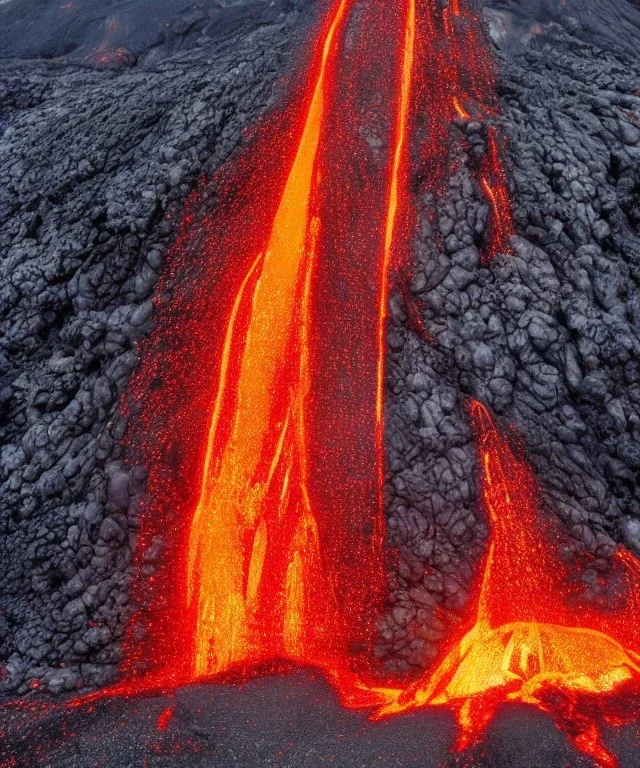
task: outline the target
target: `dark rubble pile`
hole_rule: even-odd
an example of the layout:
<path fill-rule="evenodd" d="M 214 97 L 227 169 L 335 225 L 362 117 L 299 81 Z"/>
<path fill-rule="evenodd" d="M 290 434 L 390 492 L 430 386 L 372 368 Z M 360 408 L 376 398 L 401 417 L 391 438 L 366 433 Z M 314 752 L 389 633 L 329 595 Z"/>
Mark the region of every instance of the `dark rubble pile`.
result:
<path fill-rule="evenodd" d="M 544 492 L 544 501 L 565 523 L 578 543 L 596 556 L 607 557 L 618 540 L 640 553 L 640 65 L 591 47 L 551 23 L 521 50 L 505 56 L 499 88 L 504 102 L 501 124 L 508 140 L 516 235 L 512 255 L 498 255 L 489 269 L 481 265 L 480 252 L 485 239 L 489 208 L 469 170 L 471 150 L 481 125 L 460 126 L 458 157 L 462 162 L 445 195 L 424 200 L 424 221 L 418 244 L 418 267 L 406 302 L 398 292 L 391 303 L 397 321 L 389 336 L 390 351 L 388 429 L 390 479 L 387 490 L 391 544 L 400 550 L 390 604 L 377 653 L 393 667 L 424 666 L 438 654 L 439 642 L 468 602 L 473 573 L 487 538 L 473 481 L 478 471 L 475 450 L 463 406 L 468 397 L 478 398 L 520 431 Z M 423 307 L 427 330 L 435 342 L 427 345 L 411 329 L 409 304 L 418 301 Z"/>
<path fill-rule="evenodd" d="M 475 447 L 464 411 L 465 397 L 479 398 L 520 431 L 544 489 L 546 502 L 595 555 L 606 555 L 619 539 L 640 550 L 640 511 L 637 486 L 640 469 L 639 271 L 640 267 L 640 68 L 629 58 L 588 45 L 551 21 L 534 33 L 520 21 L 507 26 L 499 88 L 505 104 L 501 124 L 508 139 L 517 237 L 511 255 L 498 255 L 490 268 L 481 265 L 480 254 L 490 220 L 489 206 L 471 172 L 471 147 L 481 147 L 484 125 L 459 125 L 453 130 L 457 166 L 445 194 L 425 196 L 416 247 L 417 269 L 408 290 L 393 292 L 389 346 L 387 439 L 389 542 L 394 554 L 390 602 L 376 654 L 394 669 L 422 668 L 434 658 L 446 633 L 464 611 L 487 532 L 477 500 Z M 118 441 L 125 427 L 115 410 L 136 361 L 136 346 L 152 325 L 151 297 L 182 203 L 201 172 L 209 173 L 229 155 L 244 128 L 265 108 L 309 14 L 292 13 L 249 33 L 185 50 L 169 59 L 118 71 L 98 71 L 61 62 L 5 62 L 0 68 L 0 419 L 0 689 L 22 692 L 39 683 L 54 692 L 105 683 L 119 662 L 118 640 L 130 610 L 128 588 L 137 496 L 144 491 L 144 469 L 125 469 Z M 419 337 L 410 318 L 421 305 L 432 344 Z"/>
<path fill-rule="evenodd" d="M 144 489 L 144 469 L 124 467 L 119 441 L 125 426 L 115 409 L 137 360 L 136 345 L 151 327 L 153 308 L 151 298 L 182 204 L 200 174 L 217 168 L 274 95 L 274 84 L 288 65 L 299 30 L 310 22 L 309 14 L 280 15 L 277 20 L 237 39 L 223 39 L 186 51 L 150 68 L 101 73 L 66 63 L 10 62 L 0 67 L 0 431 L 0 689 L 22 691 L 41 682 L 52 692 L 102 684 L 112 676 L 119 658 L 118 640 L 129 612 L 128 582 L 136 512 L 131 499 Z"/>

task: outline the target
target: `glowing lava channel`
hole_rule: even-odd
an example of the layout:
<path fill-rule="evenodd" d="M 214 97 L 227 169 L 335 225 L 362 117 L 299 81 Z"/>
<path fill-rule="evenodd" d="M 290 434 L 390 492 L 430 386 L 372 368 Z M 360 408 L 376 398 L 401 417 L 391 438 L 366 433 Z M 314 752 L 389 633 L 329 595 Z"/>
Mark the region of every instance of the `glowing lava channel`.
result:
<path fill-rule="evenodd" d="M 416 82 L 417 96 L 414 114 L 418 152 L 424 166 L 427 187 L 439 192 L 448 182 L 450 147 L 455 141 L 451 129 L 454 123 L 463 124 L 478 120 L 484 127 L 486 150 L 481 159 L 472 158 L 471 169 L 479 182 L 479 192 L 485 197 L 491 212 L 483 250 L 483 259 L 488 262 L 499 252 L 509 252 L 509 240 L 514 231 L 510 201 L 496 127 L 490 124 L 498 113 L 495 84 L 495 64 L 484 38 L 483 21 L 464 0 L 453 0 L 443 8 L 440 0 L 422 0 L 417 7 L 417 26 L 418 34 L 416 60 L 423 74 Z"/>
<path fill-rule="evenodd" d="M 382 716 L 424 706 L 450 706 L 457 712 L 460 729 L 458 747 L 462 749 L 478 741 L 500 705 L 506 702 L 523 702 L 550 713 L 575 746 L 608 768 L 617 764 L 613 756 L 603 745 L 597 729 L 597 718 L 624 720 L 624 708 L 617 704 L 640 685 L 639 627 L 640 613 L 636 583 L 639 562 L 627 550 L 620 550 L 610 581 L 617 584 L 610 601 L 619 603 L 616 611 L 603 614 L 586 605 L 572 605 L 567 592 L 568 569 L 561 563 L 563 533 L 541 514 L 534 475 L 526 463 L 515 456 L 507 440 L 499 434 L 486 408 L 476 401 L 472 406 L 472 422 L 477 439 L 483 500 L 491 525 L 491 538 L 478 598 L 476 622 L 444 658 L 434 672 L 404 691 L 378 691 L 386 702 L 378 714 Z M 635 719 L 635 709 L 627 707 L 627 720 Z"/>
<path fill-rule="evenodd" d="M 338 34 L 345 16 L 347 0 L 339 3 L 324 44 L 321 66 L 294 161 L 278 208 L 264 256 L 258 256 L 241 285 L 228 323 L 204 466 L 202 490 L 190 529 L 187 585 L 189 606 L 194 606 L 197 617 L 193 677 L 210 676 L 234 666 L 281 658 L 324 666 L 334 673 L 345 655 L 344 610 L 333 588 L 340 578 L 332 577 L 308 486 L 308 468 L 314 445 L 307 433 L 308 397 L 311 391 L 310 358 L 311 296 L 315 283 L 323 278 L 315 274 L 315 256 L 322 220 L 311 214 L 319 177 L 318 163 L 326 111 L 330 61 L 335 58 Z M 408 163 L 407 152 L 415 35 L 415 0 L 408 0 L 404 16 L 398 97 L 379 272 L 379 298 L 377 332 L 376 443 L 379 455 L 370 481 L 377 486 L 378 509 L 371 510 L 375 529 L 380 529 L 384 467 L 384 375 L 386 322 L 392 252 L 398 238 L 398 214 L 403 202 Z M 245 306 L 249 319 L 244 337 L 235 331 L 236 319 Z M 231 354 L 242 357 L 236 381 L 228 375 Z M 248 289 L 255 271 L 258 275 L 251 293 Z M 222 438 L 224 419 L 230 424 Z"/>
<path fill-rule="evenodd" d="M 392 7 L 373 0 L 361 4 L 368 21 L 360 41 L 344 43 L 343 29 L 354 0 L 335 2 L 315 58 L 301 117 L 293 109 L 286 130 L 263 134 L 249 160 L 236 159 L 237 174 L 216 190 L 219 205 L 208 221 L 188 208 L 169 273 L 177 274 L 200 258 L 202 272 L 166 306 L 159 296 L 159 321 L 132 387 L 131 401 L 143 404 L 140 441 L 130 440 L 150 469 L 150 496 L 159 505 L 144 514 L 138 567 L 147 593 L 138 593 L 139 603 L 155 603 L 156 612 L 145 644 L 130 630 L 126 648 L 144 648 L 160 673 L 147 684 L 138 680 L 99 695 L 130 694 L 157 683 L 169 686 L 278 658 L 319 665 L 330 673 L 346 702 L 360 706 L 378 704 L 380 717 L 421 706 L 451 706 L 459 715 L 462 748 L 480 737 L 500 702 L 521 701 L 552 713 L 576 746 L 609 767 L 615 763 L 598 736 L 595 714 L 622 722 L 625 710 L 614 702 L 640 681 L 640 596 L 637 585 L 640 565 L 630 553 L 620 550 L 612 568 L 616 607 L 607 611 L 570 603 L 565 589 L 571 573 L 563 566 L 561 536 L 543 524 L 531 469 L 515 455 L 482 406 L 473 405 L 484 503 L 493 530 L 473 624 L 432 673 L 405 690 L 380 688 L 340 673 L 350 668 L 347 647 L 362 643 L 353 626 L 365 620 L 368 587 L 376 592 L 383 567 L 381 530 L 384 469 L 384 385 L 390 272 L 407 253 L 410 206 L 408 177 L 415 154 L 428 163 L 428 186 L 440 188 L 447 172 L 451 123 L 490 115 L 493 80 L 478 21 L 460 0 L 443 9 L 439 0 L 407 0 Z M 371 29 L 381 36 L 387 24 L 388 52 L 382 42 L 375 66 L 391 68 L 380 81 L 382 111 L 393 116 L 380 144 L 390 135 L 386 170 L 377 176 L 364 149 L 357 107 L 335 93 L 339 66 L 351 57 L 353 82 L 371 70 L 373 62 L 358 58 L 369 52 Z M 487 131 L 487 152 L 476 171 L 494 216 L 487 255 L 504 249 L 513 224 L 496 133 Z M 362 179 L 362 189 L 339 189 L 351 166 L 328 149 L 336 135 L 359 155 L 348 179 Z M 147 552 L 158 530 L 170 539 L 161 580 Z M 349 352 L 350 322 L 360 349 L 350 352 L 356 363 L 331 358 L 332 346 Z M 348 317 L 322 318 L 321 294 L 327 308 L 341 308 L 346 294 Z M 187 511 L 189 528 L 185 536 L 167 536 L 172 522 L 183 522 Z M 350 453 L 348 467 L 340 471 L 346 441 Z M 373 433 L 373 450 L 361 431 L 362 424 Z M 335 394 L 342 406 L 329 421 Z M 361 421 L 343 410 L 366 411 Z M 276 190 L 261 201 L 255 190 Z M 200 228 L 206 232 L 204 247 L 199 251 Z M 163 382 L 168 368 L 178 381 Z M 282 146 L 288 160 L 273 159 Z M 241 201 L 225 210 L 225 198 Z M 211 328 L 226 328 L 215 340 Z M 326 428 L 348 421 L 342 431 Z M 325 503 L 340 496 L 343 506 Z M 321 337 L 328 327 L 336 338 Z"/>
<path fill-rule="evenodd" d="M 191 524 L 188 566 L 188 601 L 198 604 L 193 677 L 216 674 L 235 664 L 257 662 L 278 656 L 308 662 L 318 657 L 331 629 L 327 622 L 337 618 L 328 605 L 331 586 L 322 570 L 317 527 L 306 488 L 305 399 L 310 386 L 307 367 L 309 296 L 317 222 L 311 223 L 310 208 L 316 163 L 324 117 L 327 70 L 330 57 L 335 57 L 336 38 L 345 16 L 347 0 L 338 4 L 323 47 L 322 59 L 306 122 L 263 257 L 257 258 L 240 289 L 227 331 L 224 353 L 242 356 L 237 382 L 229 382 L 224 358 L 206 455 L 201 496 Z M 250 302 L 250 318 L 245 338 L 238 338 L 234 330 L 235 314 L 246 301 Z M 233 390 L 230 434 L 222 445 L 219 434 L 221 417 L 232 386 Z M 311 613 L 310 585 L 317 592 L 324 583 L 326 616 Z M 252 295 L 244 293 L 254 268 L 260 271 Z M 302 634 L 314 626 L 314 650 L 305 645 Z M 277 575 L 280 583 L 264 586 Z"/>
<path fill-rule="evenodd" d="M 378 453 L 377 463 L 379 468 L 378 485 L 380 497 L 380 505 L 382 514 L 385 458 L 384 427 L 385 378 L 387 350 L 386 335 L 389 298 L 389 283 L 398 223 L 398 214 L 407 180 L 408 154 L 407 144 L 410 127 L 412 84 L 414 73 L 416 23 L 416 0 L 407 0 L 404 40 L 400 81 L 393 156 L 385 224 L 384 246 L 379 275 L 380 291 L 377 358 L 376 433 Z"/>

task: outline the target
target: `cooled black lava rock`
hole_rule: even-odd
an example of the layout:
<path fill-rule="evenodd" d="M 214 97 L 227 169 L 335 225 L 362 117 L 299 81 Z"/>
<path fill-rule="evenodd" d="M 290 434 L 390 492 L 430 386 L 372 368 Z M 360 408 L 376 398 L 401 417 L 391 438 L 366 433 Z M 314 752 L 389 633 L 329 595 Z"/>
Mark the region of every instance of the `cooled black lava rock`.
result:
<path fill-rule="evenodd" d="M 632 57 L 636 57 L 640 40 L 640 3 L 636 0 L 547 0 L 480 0 L 485 7 L 502 15 L 502 21 L 510 28 L 514 38 L 513 43 L 521 42 L 530 36 L 538 34 L 541 26 L 552 24 L 559 25 L 572 37 L 615 52 L 623 52 Z"/>
<path fill-rule="evenodd" d="M 592 760 L 576 753 L 548 717 L 527 707 L 505 708 L 490 726 L 481 745 L 461 755 L 452 750 L 455 738 L 454 718 L 447 712 L 434 709 L 406 714 L 402 717 L 372 723 L 365 713 L 344 709 L 328 682 L 301 669 L 285 677 L 265 677 L 240 685 L 199 685 L 183 688 L 170 695 L 130 698 L 118 697 L 102 701 L 90 708 L 64 708 L 51 712 L 9 711 L 4 719 L 0 758 L 14 759 L 21 768 L 86 768 L 97 764 L 117 768 L 139 767 L 186 768 L 238 765 L 244 768 L 258 768 L 275 763 L 284 768 L 296 768 L 329 765 L 341 768 L 458 768 L 462 765 L 477 768 L 551 768 L 557 766 L 591 768 Z M 621 768 L 637 768 L 635 728 L 607 736 L 607 744 L 615 750 Z M 166 728 L 158 730 L 158 720 L 166 722 Z"/>
<path fill-rule="evenodd" d="M 90 0 L 5 0 L 0 6 L 0 27 L 11 31 L 0 39 L 0 59 L 63 59 L 84 62 L 88 65 L 102 67 L 110 63 L 114 68 L 131 66 L 135 63 L 153 64 L 178 51 L 186 51 L 217 38 L 238 41 L 261 26 L 277 23 L 284 15 L 301 9 L 310 4 L 304 0 L 215 0 L 211 2 L 186 4 L 181 0 Z"/>
<path fill-rule="evenodd" d="M 144 468 L 125 469 L 120 442 L 125 426 L 118 414 L 118 401 L 137 362 L 137 345 L 153 324 L 152 294 L 183 203 L 201 173 L 211 174 L 237 146 L 243 129 L 254 123 L 274 97 L 274 87 L 313 16 L 271 8 L 269 13 L 244 11 L 244 23 L 237 27 L 238 7 L 200 45 L 161 61 L 119 70 L 81 66 L 65 61 L 5 61 L 0 70 L 0 461 L 0 687 L 21 690 L 40 681 L 53 692 L 104 683 L 113 673 L 120 658 L 118 641 L 129 614 L 129 582 L 136 523 L 135 497 L 144 490 Z"/>

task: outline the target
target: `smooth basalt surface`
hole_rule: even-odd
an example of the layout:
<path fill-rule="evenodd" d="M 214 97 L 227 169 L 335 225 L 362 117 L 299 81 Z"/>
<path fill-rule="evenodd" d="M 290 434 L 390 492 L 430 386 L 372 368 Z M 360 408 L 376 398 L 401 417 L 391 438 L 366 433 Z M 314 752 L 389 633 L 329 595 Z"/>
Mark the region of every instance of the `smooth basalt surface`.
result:
<path fill-rule="evenodd" d="M 341 706 L 327 682 L 301 669 L 290 676 L 261 678 L 242 685 L 198 685 L 180 689 L 170 696 L 105 700 L 90 708 L 6 712 L 1 722 L 5 737 L 0 747 L 0 762 L 13 758 L 21 768 L 84 768 L 102 764 L 114 768 L 260 768 L 271 765 L 280 768 L 316 768 L 330 765 L 336 768 L 557 768 L 591 768 L 591 760 L 576 754 L 550 720 L 539 712 L 521 707 L 506 707 L 491 725 L 481 746 L 460 754 L 453 751 L 455 732 L 453 719 L 446 711 L 422 711 L 378 722 L 370 722 L 364 713 L 350 711 Z M 634 728 L 621 733 L 606 732 L 607 743 L 616 750 L 622 768 L 635 768 L 638 764 Z"/>

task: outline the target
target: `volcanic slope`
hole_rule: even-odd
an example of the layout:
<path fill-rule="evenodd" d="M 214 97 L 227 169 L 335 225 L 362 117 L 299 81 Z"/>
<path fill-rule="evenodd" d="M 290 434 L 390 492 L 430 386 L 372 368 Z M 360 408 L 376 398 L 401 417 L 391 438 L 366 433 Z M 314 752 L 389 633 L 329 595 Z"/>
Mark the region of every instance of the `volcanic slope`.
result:
<path fill-rule="evenodd" d="M 443 639 L 467 612 L 470 586 L 486 541 L 486 523 L 479 513 L 475 453 L 462 402 L 470 394 L 520 430 L 549 506 L 597 557 L 610 555 L 617 540 L 640 550 L 638 475 L 640 469 L 639 270 L 640 266 L 639 67 L 625 52 L 625 40 L 636 34 L 631 6 L 619 0 L 616 13 L 601 17 L 603 48 L 585 32 L 593 15 L 567 2 L 582 28 L 561 23 L 541 5 L 504 17 L 504 6 L 487 14 L 500 58 L 498 89 L 504 103 L 500 124 L 507 138 L 516 236 L 512 255 L 498 254 L 491 267 L 480 265 L 480 249 L 490 222 L 488 202 L 473 179 L 472 166 L 487 148 L 484 124 L 460 121 L 451 131 L 452 174 L 444 194 L 422 196 L 416 274 L 391 295 L 387 419 L 389 541 L 396 554 L 389 605 L 376 652 L 392 672 L 421 671 L 438 655 Z M 2 409 L 0 581 L 0 687 L 21 694 L 40 684 L 53 693 L 106 682 L 120 658 L 119 641 L 129 609 L 130 560 L 137 523 L 136 501 L 145 487 L 142 467 L 125 468 L 118 442 L 126 426 L 116 415 L 116 396 L 125 389 L 136 360 L 136 345 L 153 326 L 152 294 L 183 201 L 201 172 L 212 173 L 236 146 L 242 130 L 267 108 L 275 80 L 292 64 L 291 45 L 302 39 L 313 14 L 290 10 L 224 39 L 210 37 L 172 57 L 100 72 L 64 58 L 48 62 L 4 60 L 0 72 L 0 243 L 2 258 Z M 165 543 L 160 536 L 143 555 L 150 578 Z M 416 306 L 434 343 L 414 332 Z"/>

